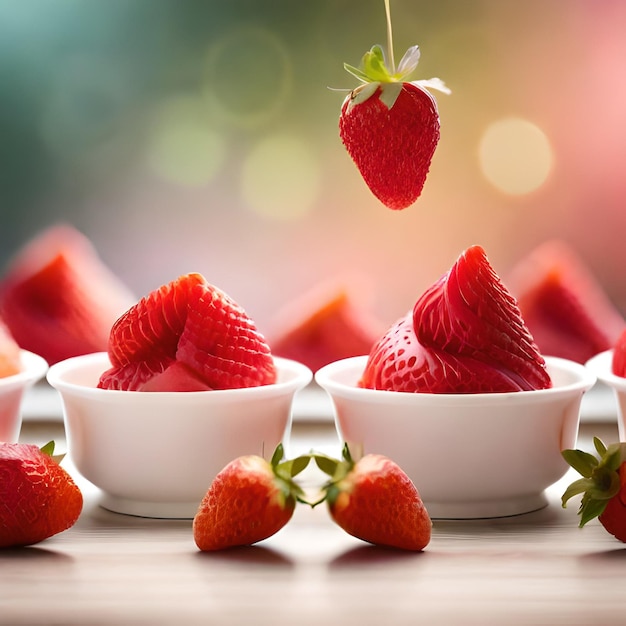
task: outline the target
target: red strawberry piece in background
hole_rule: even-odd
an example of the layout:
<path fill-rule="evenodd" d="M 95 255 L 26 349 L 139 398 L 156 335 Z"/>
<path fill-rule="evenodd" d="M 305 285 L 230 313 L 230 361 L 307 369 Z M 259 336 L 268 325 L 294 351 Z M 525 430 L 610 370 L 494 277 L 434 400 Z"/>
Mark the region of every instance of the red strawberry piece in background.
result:
<path fill-rule="evenodd" d="M 22 369 L 20 354 L 20 347 L 15 341 L 10 332 L 4 323 L 0 320 L 0 377 L 10 376 L 19 373 Z"/>
<path fill-rule="evenodd" d="M 345 287 L 330 288 L 325 285 L 321 285 L 283 309 L 276 317 L 276 331 L 269 341 L 275 355 L 299 361 L 315 371 L 327 364 L 340 359 L 368 354 L 384 329 L 383 325 L 365 310 Z"/>
<path fill-rule="evenodd" d="M 45 230 L 27 244 L 10 263 L 0 283 L 0 314 L 19 346 L 40 355 L 50 364 L 74 356 L 106 350 L 111 325 L 135 300 L 131 293 L 113 273 L 104 265 L 90 241 L 81 233 L 69 225 L 58 225 Z"/>
<path fill-rule="evenodd" d="M 564 450 L 562 453 L 564 460 L 583 476 L 568 487 L 561 498 L 564 509 L 570 498 L 582 494 L 579 510 L 580 522 L 578 526 L 582 527 L 591 520 L 597 517 L 604 528 L 617 539 L 622 542 L 626 542 L 626 443 L 615 443 L 607 446 L 596 436 L 593 441 L 597 456 L 581 450 Z"/>
<path fill-rule="evenodd" d="M 417 300 L 413 310 L 389 329 L 372 350 L 359 383 L 361 387 L 394 391 L 440 393 L 470 393 L 503 392 L 548 388 L 552 385 L 544 360 L 524 322 L 516 302 L 492 268 L 482 247 L 473 245 L 465 251 L 448 271 Z"/>
<path fill-rule="evenodd" d="M 232 461 L 218 473 L 201 502 L 193 521 L 193 534 L 197 547 L 202 551 L 214 551 L 257 543 L 277 533 L 292 517 L 297 501 L 303 494 L 302 489 L 293 480 L 310 462 L 309 455 L 283 462 L 283 447 L 279 444 L 270 462 L 257 455 L 242 456 Z"/>
<path fill-rule="evenodd" d="M 112 367 L 102 374 L 98 387 L 131 391 L 191 391 L 239 388 L 270 384 L 276 381 L 276 368 L 267 342 L 243 309 L 221 290 L 207 282 L 201 274 L 191 273 L 182 276 L 145 296 L 118 319 L 111 329 L 108 350 Z"/>
<path fill-rule="evenodd" d="M 33 545 L 66 530 L 75 524 L 82 510 L 83 502 L 82 493 L 68 473 L 58 463 L 58 459 L 52 456 L 55 445 L 51 442 L 41 449 L 35 445 L 19 443 L 0 443 L 0 548 Z"/>
<path fill-rule="evenodd" d="M 595 355 L 612 347 L 626 326 L 624 318 L 612 302 L 601 284 L 574 248 L 559 239 L 545 242 L 533 250 L 515 265 L 508 278 L 509 289 L 516 298 L 525 321 L 542 353 L 584 363 Z"/>
<path fill-rule="evenodd" d="M 613 349 L 613 353 L 611 367 L 612 373 L 617 376 L 626 377 L 626 330 L 624 330 L 618 338 Z"/>
<path fill-rule="evenodd" d="M 352 459 L 348 446 L 344 444 L 342 461 L 319 455 L 313 455 L 318 467 L 331 477 L 324 489 L 328 509 L 333 521 L 349 534 L 364 541 L 377 545 L 413 551 L 421 551 L 430 543 L 432 523 L 416 487 L 407 475 L 394 461 L 380 454 L 367 454 L 356 461 Z"/>
<path fill-rule="evenodd" d="M 386 2 L 389 39 L 388 64 L 381 46 L 375 45 L 363 56 L 359 69 L 344 63 L 345 69 L 364 84 L 353 90 L 343 103 L 339 121 L 340 138 L 372 193 L 390 209 L 401 210 L 414 203 L 421 194 L 440 135 L 440 122 L 436 101 L 424 88 L 429 87 L 448 93 L 447 87 L 438 79 L 410 82 L 406 80 L 415 69 L 420 57 L 419 46 L 413 46 L 407 51 L 396 70 L 393 58 L 389 6 Z"/>

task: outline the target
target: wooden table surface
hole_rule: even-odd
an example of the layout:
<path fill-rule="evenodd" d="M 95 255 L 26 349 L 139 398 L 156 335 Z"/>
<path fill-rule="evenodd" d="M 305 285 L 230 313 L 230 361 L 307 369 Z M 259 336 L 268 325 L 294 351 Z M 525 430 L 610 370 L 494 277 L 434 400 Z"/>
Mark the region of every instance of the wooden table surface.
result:
<path fill-rule="evenodd" d="M 596 520 L 583 529 L 578 529 L 575 500 L 563 511 L 558 499 L 573 473 L 549 489 L 550 506 L 538 512 L 504 519 L 434 522 L 432 541 L 423 553 L 408 553 L 378 548 L 352 538 L 332 523 L 325 508 L 297 507 L 293 520 L 276 535 L 251 547 L 216 553 L 199 553 L 193 541 L 191 521 L 150 520 L 111 513 L 98 506 L 98 490 L 77 475 L 68 457 L 64 463 L 86 495 L 84 511 L 73 528 L 33 547 L 0 551 L 0 624 L 258 624 L 271 626 L 322 624 L 452 624 L 626 624 L 626 547 L 607 534 Z M 294 423 L 291 439 L 292 453 L 314 449 L 338 454 L 339 446 L 331 420 L 310 417 Z M 47 419 L 40 421 L 31 416 L 23 425 L 21 440 L 43 444 L 53 437 L 63 445 L 63 422 Z M 613 417 L 582 424 L 578 446 L 589 449 L 592 434 L 611 442 L 618 436 Z"/>

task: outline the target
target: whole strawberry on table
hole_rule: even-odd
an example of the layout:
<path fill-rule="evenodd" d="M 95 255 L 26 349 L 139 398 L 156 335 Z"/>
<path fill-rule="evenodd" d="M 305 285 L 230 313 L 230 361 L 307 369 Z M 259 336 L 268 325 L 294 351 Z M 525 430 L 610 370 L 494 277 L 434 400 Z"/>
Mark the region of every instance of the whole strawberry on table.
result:
<path fill-rule="evenodd" d="M 582 494 L 579 510 L 580 527 L 597 517 L 604 528 L 618 540 L 626 543 L 626 443 L 615 443 L 607 446 L 596 436 L 593 441 L 597 456 L 581 450 L 564 450 L 562 454 L 565 460 L 583 476 L 568 487 L 561 498 L 564 509 L 570 498 Z"/>
<path fill-rule="evenodd" d="M 341 460 L 317 454 L 312 455 L 320 469 L 330 477 L 323 490 L 329 513 L 334 522 L 351 536 L 376 545 L 412 551 L 421 551 L 430 543 L 432 522 L 415 485 L 404 471 L 391 459 L 381 454 L 369 453 L 354 461 L 347 444 L 343 448 Z"/>
<path fill-rule="evenodd" d="M 359 68 L 344 63 L 345 69 L 364 84 L 352 90 L 343 103 L 339 121 L 340 137 L 366 183 L 375 196 L 390 209 L 401 210 L 413 204 L 421 194 L 440 135 L 440 122 L 436 101 L 425 88 L 434 88 L 446 93 L 451 92 L 439 78 L 415 81 L 407 80 L 416 68 L 420 57 L 418 45 L 409 48 L 396 68 L 393 53 L 389 0 L 385 0 L 388 32 L 388 59 L 380 45 L 373 46 L 362 58 Z"/>
<path fill-rule="evenodd" d="M 294 477 L 306 468 L 310 460 L 309 455 L 290 460 L 283 460 L 284 450 L 281 443 L 276 449 L 270 462 L 257 455 L 248 455 L 239 457 L 230 462 L 218 473 L 201 502 L 193 521 L 193 532 L 195 543 L 200 550 L 207 552 L 254 544 L 273 535 L 286 525 L 293 515 L 297 500 L 304 495 L 301 487 L 294 481 Z"/>
<path fill-rule="evenodd" d="M 257 543 L 277 533 L 291 520 L 297 502 L 313 506 L 326 502 L 329 514 L 337 525 L 352 536 L 376 545 L 412 551 L 421 551 L 429 544 L 431 536 L 431 520 L 416 488 L 404 471 L 393 460 L 378 454 L 368 454 L 354 461 L 346 444 L 341 460 L 313 452 L 288 460 L 283 460 L 284 448 L 279 444 L 270 462 L 257 455 L 243 456 L 233 460 L 218 473 L 201 502 L 193 521 L 193 534 L 196 545 L 202 552 L 212 552 Z M 321 497 L 312 502 L 295 479 L 308 465 L 312 458 L 321 471 L 330 477 L 323 486 Z"/>
<path fill-rule="evenodd" d="M 20 443 L 0 443 L 0 548 L 4 548 L 33 545 L 64 531 L 73 526 L 82 511 L 83 503 L 82 493 L 71 477 L 59 464 L 59 458 L 53 456 L 55 443 L 51 442 L 41 449 L 35 445 Z"/>

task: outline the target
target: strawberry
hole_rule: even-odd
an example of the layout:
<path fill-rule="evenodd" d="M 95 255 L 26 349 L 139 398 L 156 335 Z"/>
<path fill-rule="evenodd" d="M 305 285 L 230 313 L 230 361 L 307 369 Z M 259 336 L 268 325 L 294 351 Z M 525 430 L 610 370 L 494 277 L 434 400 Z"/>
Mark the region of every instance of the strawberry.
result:
<path fill-rule="evenodd" d="M 418 65 L 420 54 L 419 46 L 412 46 L 405 54 L 396 70 L 393 58 L 389 9 L 387 0 L 387 17 L 389 37 L 388 66 L 382 46 L 375 45 L 363 56 L 359 69 L 344 63 L 345 69 L 363 83 L 351 92 L 342 105 L 339 123 L 340 138 L 359 170 L 365 182 L 376 197 L 390 209 L 401 210 L 414 203 L 421 194 L 440 135 L 440 122 L 436 101 L 424 87 L 430 87 L 449 93 L 443 82 L 436 78 L 425 81 L 405 81 Z"/>
<path fill-rule="evenodd" d="M 340 288 L 332 292 L 312 291 L 285 308 L 277 317 L 277 331 L 271 341 L 273 354 L 301 362 L 314 371 L 334 361 L 368 353 L 383 329 L 377 320 L 370 316 L 355 303 L 346 289 Z"/>
<path fill-rule="evenodd" d="M 134 301 L 132 294 L 103 262 L 89 239 L 71 226 L 59 225 L 45 230 L 28 243 L 12 260 L 0 282 L 0 314 L 15 340 L 21 347 L 41 355 L 50 365 L 67 358 L 106 349 L 109 332 L 112 324 Z"/>
<path fill-rule="evenodd" d="M 226 294 L 206 281 L 202 275 L 191 272 L 155 290 L 143 298 L 118 319 L 111 329 L 108 350 L 112 367 L 101 375 L 98 387 L 135 391 L 195 391 L 249 387 L 273 383 L 276 379 L 276 369 L 267 343 L 245 311 Z"/>
<path fill-rule="evenodd" d="M 82 493 L 69 475 L 58 463 L 58 459 L 53 457 L 54 443 L 52 442 L 41 449 L 34 445 L 18 443 L 0 443 L 0 548 L 31 545 L 42 541 L 71 527 L 77 520 L 82 510 L 83 502 Z"/>
<path fill-rule="evenodd" d="M 598 456 L 580 450 L 564 450 L 562 454 L 565 460 L 584 477 L 568 486 L 562 497 L 562 504 L 565 509 L 568 500 L 575 495 L 582 494 L 579 511 L 581 527 L 596 517 L 608 532 L 621 542 L 626 542 L 626 443 L 617 443 L 607 446 L 597 437 L 593 441 Z"/>
<path fill-rule="evenodd" d="M 626 328 L 618 337 L 614 345 L 611 368 L 614 375 L 622 377 L 626 377 Z"/>
<path fill-rule="evenodd" d="M 354 462 L 346 443 L 343 449 L 343 461 L 338 461 L 322 455 L 313 455 L 318 467 L 332 477 L 324 489 L 328 510 L 334 522 L 351 535 L 369 543 L 406 550 L 419 551 L 424 549 L 430 541 L 432 523 L 416 487 L 403 470 L 392 460 L 380 454 L 368 454 Z"/>
<path fill-rule="evenodd" d="M 373 347 L 359 383 L 361 387 L 392 391 L 434 393 L 481 393 L 506 392 L 547 388 L 552 385 L 544 360 L 526 326 L 516 302 L 494 271 L 482 247 L 475 245 L 467 249 L 447 272 L 418 298 L 413 310 L 391 327 Z"/>
<path fill-rule="evenodd" d="M 619 310 L 611 301 L 603 287 L 574 248 L 559 240 L 551 240 L 543 243 L 518 262 L 511 273 L 509 280 L 511 291 L 516 298 L 526 323 L 534 338 L 543 353 L 584 363 L 593 356 L 612 347 L 626 326 L 624 318 Z"/>
<path fill-rule="evenodd" d="M 0 377 L 4 377 L 14 375 L 20 372 L 22 368 L 20 353 L 20 348 L 14 339 L 6 325 L 0 320 Z"/>
<path fill-rule="evenodd" d="M 255 455 L 242 456 L 230 462 L 218 473 L 201 502 L 193 521 L 193 533 L 196 544 L 201 551 L 215 551 L 238 546 L 250 545 L 270 537 L 280 530 L 292 517 L 297 500 L 302 496 L 302 490 L 292 479 L 308 465 L 311 457 L 305 456 L 283 462 L 283 447 L 279 444 L 269 464 L 263 457 Z"/>

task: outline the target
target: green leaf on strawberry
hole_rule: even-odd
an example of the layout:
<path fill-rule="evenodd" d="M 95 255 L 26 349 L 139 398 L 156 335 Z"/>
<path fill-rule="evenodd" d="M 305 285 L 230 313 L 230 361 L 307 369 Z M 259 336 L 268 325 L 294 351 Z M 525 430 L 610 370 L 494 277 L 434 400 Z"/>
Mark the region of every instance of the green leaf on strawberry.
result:
<path fill-rule="evenodd" d="M 49 456 L 59 465 L 65 456 L 65 454 L 59 454 L 55 455 L 54 453 L 55 447 L 55 443 L 53 439 L 46 444 L 40 448 L 41 452 Z"/>
<path fill-rule="evenodd" d="M 55 443 L 53 439 L 46 444 L 40 448 L 43 453 L 48 455 L 49 456 L 53 456 L 55 447 Z"/>
<path fill-rule="evenodd" d="M 397 69 L 388 66 L 383 49 L 380 45 L 376 44 L 364 54 L 358 68 L 344 62 L 344 69 L 364 84 L 353 91 L 350 102 L 352 106 L 362 103 L 375 94 L 380 89 L 379 99 L 388 109 L 392 108 L 401 92 L 402 86 L 417 67 L 421 53 L 418 45 L 411 46 L 404 55 Z M 450 94 L 450 90 L 438 77 L 411 83 L 417 86 L 428 87 Z"/>
<path fill-rule="evenodd" d="M 344 62 L 344 69 L 361 81 L 365 83 L 377 81 L 386 82 L 392 82 L 394 79 L 390 74 L 386 64 L 383 50 L 381 46 L 377 44 L 363 55 L 359 69 Z"/>
<path fill-rule="evenodd" d="M 572 497 L 582 494 L 579 510 L 580 522 L 580 528 L 597 516 L 606 528 L 608 522 L 613 529 L 613 520 L 615 516 L 616 506 L 622 507 L 619 497 L 623 488 L 622 466 L 626 461 L 626 443 L 622 442 L 612 444 L 607 447 L 599 438 L 594 437 L 593 443 L 598 457 L 581 450 L 563 450 L 562 455 L 567 463 L 584 477 L 569 485 L 562 496 L 562 503 L 563 509 Z M 609 515 L 605 515 L 610 504 Z M 607 528 L 613 534 L 617 534 L 611 529 Z M 623 542 L 625 539 L 618 536 Z"/>
<path fill-rule="evenodd" d="M 581 474 L 584 478 L 590 478 L 593 472 L 599 465 L 598 459 L 591 454 L 580 450 L 563 450 L 562 455 L 569 465 Z"/>
<path fill-rule="evenodd" d="M 284 495 L 285 500 L 292 498 L 302 502 L 307 502 L 304 500 L 305 494 L 301 486 L 292 479 L 300 473 L 309 465 L 311 459 L 310 455 L 302 455 L 293 459 L 284 460 L 284 447 L 280 443 L 275 450 L 270 461 L 270 465 L 274 474 L 277 484 Z"/>

